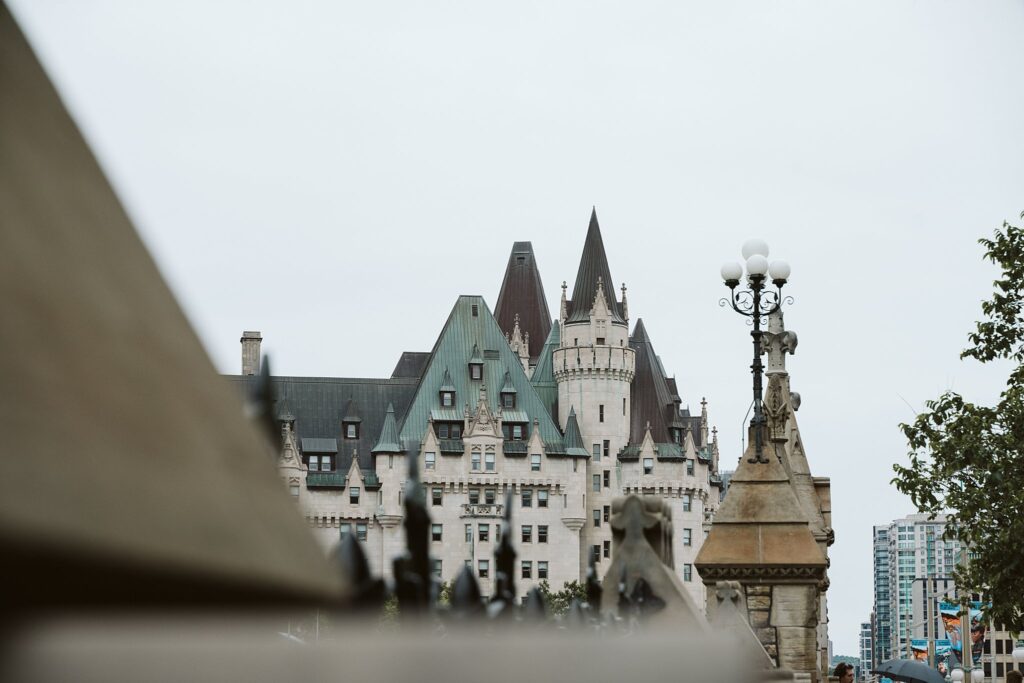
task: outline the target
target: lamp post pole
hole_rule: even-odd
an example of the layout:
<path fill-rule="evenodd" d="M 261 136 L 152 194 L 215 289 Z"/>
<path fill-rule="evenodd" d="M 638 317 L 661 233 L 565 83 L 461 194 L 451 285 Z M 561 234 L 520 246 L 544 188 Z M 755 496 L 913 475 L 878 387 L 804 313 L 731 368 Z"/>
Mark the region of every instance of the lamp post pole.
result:
<path fill-rule="evenodd" d="M 737 262 L 730 262 L 722 265 L 721 274 L 725 284 L 730 290 L 730 296 L 719 301 L 721 306 L 729 306 L 738 313 L 750 319 L 753 327 L 751 332 L 754 354 L 751 369 L 753 377 L 753 416 L 750 423 L 754 441 L 754 456 L 749 462 L 768 463 L 764 453 L 764 430 L 766 423 L 762 403 L 762 393 L 763 365 L 761 360 L 763 332 L 761 328 L 763 320 L 780 309 L 784 301 L 780 292 L 790 276 L 790 266 L 784 261 L 776 260 L 769 265 L 767 258 L 769 251 L 768 245 L 761 239 L 750 239 L 743 246 L 741 252 L 745 261 L 748 289 L 737 290 L 744 272 L 744 266 Z M 776 289 L 765 289 L 769 275 Z M 785 303 L 792 302 L 788 296 Z"/>

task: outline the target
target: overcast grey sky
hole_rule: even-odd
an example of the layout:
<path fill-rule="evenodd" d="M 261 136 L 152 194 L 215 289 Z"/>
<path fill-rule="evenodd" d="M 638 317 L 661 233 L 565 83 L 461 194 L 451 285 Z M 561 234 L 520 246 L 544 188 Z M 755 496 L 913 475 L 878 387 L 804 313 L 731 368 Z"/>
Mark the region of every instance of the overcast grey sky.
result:
<path fill-rule="evenodd" d="M 832 478 L 835 531 L 829 600 L 835 652 L 857 655 L 857 625 L 868 618 L 872 601 L 871 526 L 913 511 L 888 482 L 906 449 L 897 424 L 947 388 L 990 402 L 1002 387 L 1002 370 L 957 359 L 995 275 L 975 241 L 1024 210 L 1024 49 L 1024 2 L 570 2 L 466 3 L 73 2 L 15 0 L 10 3 L 221 373 L 239 372 L 241 330 L 260 329 L 277 375 L 388 376 L 402 350 L 430 350 L 458 294 L 482 294 L 493 307 L 512 241 L 532 240 L 553 313 L 563 279 L 572 285 L 592 205 L 596 205 L 615 283 L 627 282 L 632 321 L 641 316 L 666 367 L 693 408 L 704 395 L 722 436 L 723 463 L 735 462 L 750 391 L 748 329 L 737 315 L 720 307 L 719 266 L 750 236 L 761 236 L 793 267 L 787 325 L 800 334 L 800 347 L 789 363 L 794 388 L 804 399 L 798 415 L 813 472 Z"/>

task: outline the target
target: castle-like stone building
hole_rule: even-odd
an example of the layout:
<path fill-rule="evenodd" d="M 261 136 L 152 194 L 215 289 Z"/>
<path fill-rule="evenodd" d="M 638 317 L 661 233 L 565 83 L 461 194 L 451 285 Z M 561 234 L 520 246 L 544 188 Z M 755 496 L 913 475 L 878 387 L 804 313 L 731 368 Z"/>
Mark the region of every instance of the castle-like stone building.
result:
<path fill-rule="evenodd" d="M 675 380 L 667 376 L 641 319 L 631 327 L 625 284 L 617 298 L 595 211 L 591 218 L 571 298 L 563 282 L 558 318 L 552 322 L 530 242 L 515 242 L 493 314 L 481 296 L 459 296 L 431 351 L 403 353 L 390 377 L 377 379 L 306 377 L 272 377 L 276 416 L 284 439 L 278 466 L 282 477 L 326 551 L 348 532 L 363 541 L 373 570 L 390 578 L 390 561 L 404 548 L 403 499 L 409 457 L 417 459 L 431 517 L 431 552 L 439 579 L 452 580 L 465 564 L 475 571 L 485 592 L 494 584 L 493 553 L 504 505 L 512 501 L 519 585 L 525 590 L 545 579 L 555 588 L 583 577 L 592 556 L 602 574 L 611 552 L 610 512 L 613 498 L 627 493 L 658 494 L 671 505 L 675 571 L 698 605 L 704 603 L 704 588 L 692 567 L 720 498 L 717 434 L 709 426 L 706 401 L 697 415 L 684 408 Z M 243 373 L 233 381 L 249 385 L 259 371 L 259 332 L 244 332 L 242 340 Z"/>

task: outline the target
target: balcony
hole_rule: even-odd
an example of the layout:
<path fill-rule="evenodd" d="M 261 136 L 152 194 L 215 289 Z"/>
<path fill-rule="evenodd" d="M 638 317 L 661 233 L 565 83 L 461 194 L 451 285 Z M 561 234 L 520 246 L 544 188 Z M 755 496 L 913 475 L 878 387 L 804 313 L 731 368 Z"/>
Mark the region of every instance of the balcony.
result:
<path fill-rule="evenodd" d="M 340 489 L 345 487 L 346 483 L 346 474 L 339 472 L 308 472 L 306 479 L 306 483 L 307 489 Z"/>
<path fill-rule="evenodd" d="M 463 512 L 462 517 L 475 517 L 498 518 L 502 517 L 504 506 L 503 504 L 462 504 Z"/>

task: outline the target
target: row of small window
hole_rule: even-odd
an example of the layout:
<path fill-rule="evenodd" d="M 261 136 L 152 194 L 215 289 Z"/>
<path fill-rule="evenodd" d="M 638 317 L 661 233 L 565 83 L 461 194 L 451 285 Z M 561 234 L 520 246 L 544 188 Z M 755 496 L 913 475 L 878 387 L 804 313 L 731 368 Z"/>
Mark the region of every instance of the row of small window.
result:
<path fill-rule="evenodd" d="M 496 456 L 494 452 L 488 452 L 484 453 L 482 458 L 480 451 L 475 451 L 471 453 L 471 470 L 492 472 L 496 471 Z M 435 452 L 424 452 L 424 470 L 436 470 L 437 457 Z M 531 454 L 530 459 L 530 470 L 534 472 L 541 472 L 541 466 L 542 458 L 541 454 Z M 481 461 L 483 464 L 483 469 L 481 469 Z"/>
<path fill-rule="evenodd" d="M 534 489 L 522 488 L 520 494 L 521 504 L 523 508 L 533 507 L 534 495 Z M 548 489 L 536 489 L 537 507 L 547 508 L 550 496 Z M 439 507 L 442 503 L 443 487 L 433 487 L 432 492 L 432 504 Z M 484 504 L 493 505 L 496 501 L 496 489 L 483 489 L 484 499 Z M 473 487 L 469 492 L 469 504 L 474 505 L 480 504 L 480 496 L 481 490 Z"/>
<path fill-rule="evenodd" d="M 477 542 L 490 542 L 490 523 L 477 523 Z M 532 543 L 534 538 L 534 525 L 522 525 L 520 539 L 522 543 Z M 538 543 L 547 543 L 549 536 L 549 525 L 537 525 L 536 530 L 536 539 Z M 432 541 L 442 542 L 443 534 L 443 524 L 432 524 L 431 531 Z M 465 542 L 470 543 L 474 542 L 473 524 L 465 524 Z M 500 542 L 500 524 L 494 524 L 495 530 L 494 536 L 496 544 Z"/>
<path fill-rule="evenodd" d="M 367 523 L 361 522 L 357 522 L 355 525 L 356 538 L 360 541 L 365 542 L 367 539 L 367 530 L 368 526 Z M 353 525 L 347 522 L 342 522 L 340 525 L 340 536 L 343 537 L 347 534 L 351 533 Z"/>
<path fill-rule="evenodd" d="M 520 561 L 521 569 L 521 576 L 524 580 L 533 578 L 533 561 L 527 560 Z M 490 561 L 485 559 L 477 560 L 477 570 L 479 578 L 489 578 Z M 549 566 L 547 561 L 537 561 L 537 574 L 536 578 L 541 580 L 548 579 L 549 573 Z M 435 575 L 440 576 L 440 561 L 436 560 L 434 565 Z M 471 568 L 471 560 L 465 560 L 465 566 Z"/>

